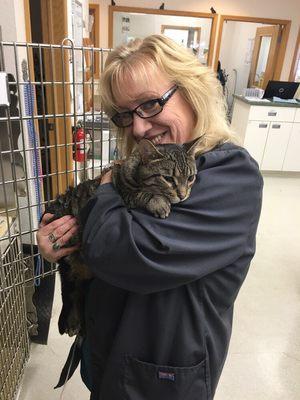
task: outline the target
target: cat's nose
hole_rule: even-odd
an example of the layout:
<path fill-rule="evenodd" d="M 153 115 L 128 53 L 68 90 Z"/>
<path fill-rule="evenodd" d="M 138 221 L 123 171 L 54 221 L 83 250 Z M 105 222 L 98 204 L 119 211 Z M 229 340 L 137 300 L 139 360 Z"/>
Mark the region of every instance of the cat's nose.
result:
<path fill-rule="evenodd" d="M 186 192 L 184 192 L 180 191 L 179 193 L 178 191 L 178 196 L 180 200 L 183 200 L 186 196 Z"/>

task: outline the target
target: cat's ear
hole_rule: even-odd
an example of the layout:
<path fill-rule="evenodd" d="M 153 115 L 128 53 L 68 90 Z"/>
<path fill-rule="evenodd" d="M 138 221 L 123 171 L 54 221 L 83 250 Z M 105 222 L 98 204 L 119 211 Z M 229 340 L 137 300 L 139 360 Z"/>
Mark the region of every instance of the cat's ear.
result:
<path fill-rule="evenodd" d="M 199 144 L 200 143 L 202 138 L 200 137 L 199 137 L 190 142 L 186 143 L 183 144 L 183 147 L 187 153 L 188 154 L 192 156 L 196 156 L 195 155 L 197 151 L 197 148 Z"/>
<path fill-rule="evenodd" d="M 138 145 L 138 149 L 142 158 L 142 161 L 145 163 L 150 161 L 151 160 L 155 159 L 159 159 L 163 157 L 163 154 L 158 151 L 158 150 L 152 142 L 146 139 L 143 139 L 139 141 Z"/>

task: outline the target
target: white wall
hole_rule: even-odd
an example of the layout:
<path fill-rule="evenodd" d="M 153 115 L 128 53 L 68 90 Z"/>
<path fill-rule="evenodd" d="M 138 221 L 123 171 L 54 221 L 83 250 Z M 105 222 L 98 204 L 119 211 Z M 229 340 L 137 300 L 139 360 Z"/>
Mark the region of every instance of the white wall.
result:
<path fill-rule="evenodd" d="M 23 0 L 0 0 L 0 23 L 2 31 L 2 41 L 10 41 L 25 42 L 26 40 L 25 21 Z M 6 72 L 9 72 L 15 75 L 16 73 L 14 58 L 13 48 L 4 48 L 4 56 L 6 63 Z M 19 59 L 26 52 L 21 50 L 19 52 Z"/>
<path fill-rule="evenodd" d="M 25 25 L 24 6 L 23 0 L 0 0 L 0 23 L 2 30 L 2 40 L 7 41 L 20 41 L 24 42 L 26 39 Z"/>
<path fill-rule="evenodd" d="M 15 15 L 14 4 L 15 3 L 10 0 L 1 0 L 0 3 L 0 23 L 2 31 L 2 40 L 9 41 L 17 40 L 16 39 L 16 27 L 15 18 L 12 17 Z"/>
<path fill-rule="evenodd" d="M 115 30 L 113 46 L 116 46 L 127 41 L 127 39 L 131 37 L 137 38 L 143 38 L 151 34 L 156 33 L 155 22 L 155 16 L 151 16 L 145 15 L 140 15 L 124 13 L 116 13 L 114 16 L 114 27 L 119 27 L 120 29 Z M 122 18 L 126 17 L 130 19 L 130 23 L 125 25 L 130 25 L 130 31 L 126 31 L 122 32 Z"/>
<path fill-rule="evenodd" d="M 16 33 L 16 40 L 20 42 L 25 42 L 26 40 L 25 18 L 24 4 L 23 0 L 13 0 L 14 3 L 15 15 Z M 11 23 L 11 17 L 8 22 Z M 0 0 L 1 3 L 3 1 L 1 0 Z"/>
<path fill-rule="evenodd" d="M 200 41 L 202 50 L 199 54 L 203 53 L 203 48 L 208 48 L 211 28 L 211 20 L 206 18 L 181 17 L 181 16 L 154 15 L 145 14 L 145 15 L 130 13 L 116 12 L 114 15 L 114 38 L 113 47 L 117 46 L 125 42 L 132 38 L 143 38 L 151 34 L 160 34 L 163 25 L 178 26 L 185 26 L 201 28 Z M 130 19 L 129 23 L 124 23 L 130 30 L 122 32 L 122 17 L 126 17 Z"/>
<path fill-rule="evenodd" d="M 232 101 L 231 95 L 234 91 L 234 87 L 236 83 L 236 94 L 242 94 L 243 89 L 247 87 L 251 63 L 251 59 L 249 58 L 248 51 L 249 40 L 253 39 L 254 40 L 257 28 L 262 26 L 262 24 L 232 21 L 229 21 L 224 24 L 221 44 L 220 55 L 219 59 L 221 62 L 222 69 L 225 69 L 228 76 L 227 86 L 229 94 L 229 105 Z"/>
<path fill-rule="evenodd" d="M 293 54 L 296 42 L 300 19 L 300 9 L 299 0 L 250 0 L 230 0 L 226 1 L 222 0 L 214 0 L 213 4 L 210 0 L 191 0 L 187 1 L 177 0 L 165 0 L 165 9 L 184 11 L 188 11 L 205 12 L 210 13 L 210 7 L 213 5 L 218 14 L 229 15 L 260 17 L 282 19 L 291 20 L 292 24 L 287 47 L 286 55 L 281 76 L 282 80 L 288 80 Z M 104 47 L 108 47 L 108 7 L 112 2 L 109 0 L 93 0 L 93 3 L 100 3 L 100 46 Z M 152 8 L 158 9 L 163 0 L 117 0 L 117 6 L 126 6 Z"/>

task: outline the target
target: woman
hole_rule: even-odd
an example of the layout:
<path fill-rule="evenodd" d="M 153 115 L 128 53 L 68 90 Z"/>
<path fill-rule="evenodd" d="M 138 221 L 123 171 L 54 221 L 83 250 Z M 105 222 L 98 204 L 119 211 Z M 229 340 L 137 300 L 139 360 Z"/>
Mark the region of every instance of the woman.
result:
<path fill-rule="evenodd" d="M 127 210 L 113 186 L 110 173 L 105 175 L 95 197 L 87 206 L 81 216 L 85 224 L 83 240 L 87 263 L 96 277 L 91 283 L 86 303 L 87 340 L 90 358 L 91 400 L 119 400 L 123 398 L 134 400 L 205 400 L 213 398 L 226 356 L 231 333 L 234 300 L 245 278 L 255 250 L 255 236 L 261 208 L 262 180 L 256 163 L 244 149 L 234 144 L 233 136 L 227 123 L 221 87 L 212 71 L 200 65 L 195 57 L 166 37 L 154 35 L 118 48 L 109 55 L 101 81 L 103 107 L 118 127 L 124 154 L 129 154 L 135 144 L 145 137 L 155 143 L 184 143 L 201 136 L 197 161 L 198 175 L 189 199 L 172 207 L 169 217 L 164 220 L 154 217 L 142 210 Z M 54 250 L 48 236 L 54 234 L 58 244 L 63 244 L 76 229 L 75 221 L 66 217 L 48 224 L 46 215 L 38 233 L 39 248 L 46 259 L 55 261 L 70 251 L 66 249 Z"/>

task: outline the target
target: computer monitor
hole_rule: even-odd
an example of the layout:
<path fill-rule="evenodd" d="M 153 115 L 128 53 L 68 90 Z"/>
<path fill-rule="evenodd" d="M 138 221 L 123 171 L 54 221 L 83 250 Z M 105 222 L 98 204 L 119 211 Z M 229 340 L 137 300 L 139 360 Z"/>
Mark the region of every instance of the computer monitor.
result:
<path fill-rule="evenodd" d="M 270 99 L 274 97 L 278 97 L 282 99 L 292 99 L 294 96 L 298 88 L 299 84 L 299 82 L 295 82 L 275 81 L 269 81 L 267 85 L 266 89 L 264 93 L 263 98 L 268 99 Z"/>

